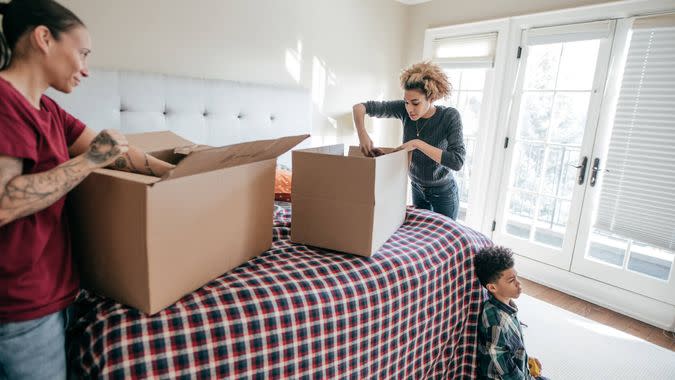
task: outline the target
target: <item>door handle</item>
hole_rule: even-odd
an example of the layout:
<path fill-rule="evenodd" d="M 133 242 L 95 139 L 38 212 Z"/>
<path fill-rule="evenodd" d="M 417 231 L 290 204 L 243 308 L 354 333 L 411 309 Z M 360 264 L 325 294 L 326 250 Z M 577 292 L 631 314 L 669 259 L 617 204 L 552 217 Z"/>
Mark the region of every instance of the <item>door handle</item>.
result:
<path fill-rule="evenodd" d="M 584 156 L 580 165 L 570 165 L 573 167 L 579 169 L 578 178 L 577 176 L 578 182 L 578 184 L 581 185 L 584 183 L 586 172 L 587 165 L 588 161 L 588 157 Z"/>
<path fill-rule="evenodd" d="M 594 160 L 593 165 L 591 170 L 591 174 L 590 185 L 591 187 L 595 186 L 597 179 L 597 175 L 599 171 L 602 171 L 609 172 L 609 170 L 600 168 L 600 158 L 596 157 Z"/>

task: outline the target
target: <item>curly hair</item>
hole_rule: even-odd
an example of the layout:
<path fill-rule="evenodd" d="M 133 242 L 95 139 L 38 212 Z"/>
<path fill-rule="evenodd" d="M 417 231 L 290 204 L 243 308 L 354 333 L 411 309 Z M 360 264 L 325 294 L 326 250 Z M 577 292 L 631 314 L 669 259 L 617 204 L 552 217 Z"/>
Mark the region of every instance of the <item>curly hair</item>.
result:
<path fill-rule="evenodd" d="M 414 89 L 422 91 L 430 101 L 435 101 L 450 96 L 452 86 L 442 68 L 435 64 L 427 61 L 414 64 L 402 72 L 400 79 L 401 87 L 405 90 L 412 90 Z"/>
<path fill-rule="evenodd" d="M 513 253 L 511 250 L 505 247 L 497 246 L 490 247 L 484 248 L 475 255 L 474 260 L 474 267 L 478 277 L 482 285 L 485 286 L 490 283 L 494 283 L 500 279 L 502 272 L 513 267 L 514 266 Z"/>

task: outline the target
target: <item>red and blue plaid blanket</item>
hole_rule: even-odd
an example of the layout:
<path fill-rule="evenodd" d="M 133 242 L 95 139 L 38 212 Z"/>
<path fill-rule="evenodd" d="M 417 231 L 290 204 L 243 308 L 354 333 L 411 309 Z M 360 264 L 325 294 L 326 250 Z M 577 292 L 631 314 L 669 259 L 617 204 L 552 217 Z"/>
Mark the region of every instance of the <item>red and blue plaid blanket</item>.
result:
<path fill-rule="evenodd" d="M 475 376 L 477 322 L 482 292 L 472 267 L 473 254 L 482 247 L 491 244 L 487 238 L 444 217 L 424 210 L 408 209 L 405 223 L 374 256 L 366 258 L 292 244 L 290 240 L 290 209 L 277 205 L 275 211 L 274 242 L 270 250 L 214 280 L 156 315 L 149 316 L 110 300 L 83 291 L 76 302 L 76 319 L 70 330 L 69 358 L 76 374 L 86 378 L 201 378 L 205 379 L 226 378 L 362 378 L 469 379 Z"/>

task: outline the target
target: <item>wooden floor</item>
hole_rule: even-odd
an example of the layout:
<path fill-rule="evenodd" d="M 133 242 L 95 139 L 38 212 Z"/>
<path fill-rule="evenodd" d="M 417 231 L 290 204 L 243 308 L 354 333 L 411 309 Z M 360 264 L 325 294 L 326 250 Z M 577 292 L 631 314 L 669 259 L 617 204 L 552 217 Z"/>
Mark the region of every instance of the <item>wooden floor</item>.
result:
<path fill-rule="evenodd" d="M 530 296 L 590 319 L 617 329 L 646 340 L 662 347 L 675 351 L 675 335 L 671 332 L 666 332 L 659 328 L 644 323 L 599 306 L 525 279 L 521 277 L 519 279 L 522 283 L 524 293 Z"/>

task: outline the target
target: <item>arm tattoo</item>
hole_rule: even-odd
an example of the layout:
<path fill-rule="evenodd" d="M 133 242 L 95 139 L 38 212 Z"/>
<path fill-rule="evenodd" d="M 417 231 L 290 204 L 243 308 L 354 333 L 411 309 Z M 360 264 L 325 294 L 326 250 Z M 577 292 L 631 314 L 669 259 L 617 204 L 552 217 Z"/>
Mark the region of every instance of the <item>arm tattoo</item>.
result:
<path fill-rule="evenodd" d="M 95 137 L 91 144 L 90 150 L 87 152 L 86 157 L 95 164 L 100 164 L 107 161 L 112 157 L 118 155 L 120 150 L 117 142 L 108 133 L 103 131 Z"/>
<path fill-rule="evenodd" d="M 0 226 L 18 218 L 33 214 L 48 207 L 65 195 L 85 178 L 91 171 L 81 160 L 77 158 L 66 162 L 53 169 L 41 173 L 19 176 L 12 179 L 0 188 Z"/>
<path fill-rule="evenodd" d="M 128 152 L 122 155 L 115 160 L 111 167 L 117 170 L 134 172 L 139 173 L 138 168 L 134 164 L 132 159 Z"/>
<path fill-rule="evenodd" d="M 114 165 L 115 169 L 122 170 L 124 170 L 128 168 L 127 161 L 125 157 L 124 156 L 120 156 L 115 160 Z"/>
<path fill-rule="evenodd" d="M 140 154 L 136 152 L 134 156 L 130 152 L 126 152 L 115 160 L 116 161 L 108 167 L 118 170 L 149 175 L 157 176 L 150 166 L 150 161 L 147 153 L 143 153 L 144 167 L 139 168 L 135 165 L 132 157 L 136 157 L 136 159 L 138 162 Z"/>

